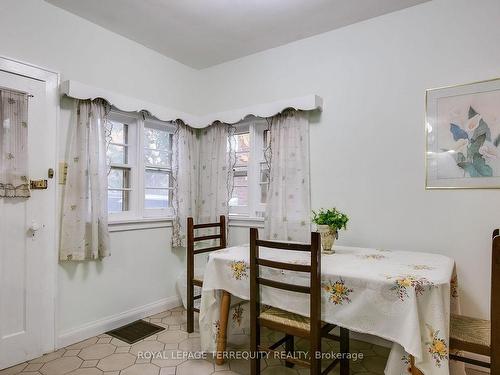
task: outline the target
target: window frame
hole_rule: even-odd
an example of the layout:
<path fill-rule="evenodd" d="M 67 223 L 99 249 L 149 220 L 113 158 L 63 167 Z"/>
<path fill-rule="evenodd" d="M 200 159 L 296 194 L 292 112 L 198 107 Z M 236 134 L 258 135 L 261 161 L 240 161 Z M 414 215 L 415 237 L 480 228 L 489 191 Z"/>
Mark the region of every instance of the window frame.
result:
<path fill-rule="evenodd" d="M 173 135 L 175 132 L 175 125 L 152 118 L 145 118 L 142 122 L 142 127 L 140 131 L 141 139 L 140 145 L 142 153 L 140 158 L 142 175 L 140 188 L 142 193 L 140 195 L 142 211 L 142 216 L 145 218 L 156 218 L 160 217 L 171 218 L 174 216 L 173 205 L 173 171 L 172 166 L 173 144 L 173 137 L 171 137 L 170 148 L 171 149 L 166 151 L 169 153 L 170 165 L 169 167 L 154 167 L 158 170 L 168 171 L 169 175 L 169 201 L 170 205 L 166 208 L 162 209 L 149 209 L 145 207 L 145 173 L 147 168 L 152 166 L 146 166 L 144 159 L 144 152 L 145 148 L 144 139 L 144 131 L 146 127 L 159 129 L 160 130 L 164 130 Z M 148 123 L 151 126 L 147 126 Z"/>
<path fill-rule="evenodd" d="M 249 159 L 247 171 L 248 181 L 248 206 L 229 206 L 229 212 L 230 216 L 235 218 L 239 217 L 258 218 L 263 218 L 266 208 L 266 203 L 261 203 L 261 196 L 260 171 L 261 163 L 265 162 L 264 147 L 264 131 L 268 130 L 268 124 L 266 119 L 253 117 L 235 124 L 235 135 L 248 132 L 249 133 L 250 145 Z"/>
<path fill-rule="evenodd" d="M 147 116 L 141 113 L 134 113 L 124 112 L 117 109 L 113 108 L 108 116 L 108 120 L 124 123 L 128 125 L 128 138 L 127 142 L 128 154 L 127 165 L 122 165 L 130 170 L 129 203 L 129 211 L 108 212 L 108 221 L 110 224 L 130 221 L 148 221 L 152 219 L 160 220 L 173 218 L 173 213 L 172 200 L 170 200 L 170 206 L 164 209 L 145 209 L 145 176 L 146 166 L 144 160 L 145 141 L 144 132 L 145 127 L 149 124 L 156 128 L 161 129 L 163 126 L 167 132 L 171 134 L 175 133 L 176 127 L 173 123 L 161 121 Z M 108 167 L 121 167 L 113 163 L 109 163 Z M 172 155 L 172 142 L 170 145 L 170 158 Z M 171 164 L 168 172 L 172 173 Z"/>

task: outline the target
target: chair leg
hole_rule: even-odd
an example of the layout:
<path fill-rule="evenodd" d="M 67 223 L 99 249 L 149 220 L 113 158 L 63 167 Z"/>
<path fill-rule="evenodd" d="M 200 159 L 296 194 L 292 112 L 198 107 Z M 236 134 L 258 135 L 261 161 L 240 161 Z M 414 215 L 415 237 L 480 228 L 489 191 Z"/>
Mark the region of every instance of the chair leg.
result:
<path fill-rule="evenodd" d="M 290 335 L 286 335 L 285 350 L 288 356 L 289 354 L 289 356 L 293 355 L 294 351 L 294 336 Z M 286 367 L 293 368 L 294 366 L 294 364 L 290 362 L 285 362 L 286 366 Z"/>
<path fill-rule="evenodd" d="M 261 365 L 260 361 L 261 361 L 259 352 L 260 340 L 260 326 L 257 324 L 252 330 L 250 350 L 251 354 L 252 354 L 251 359 L 251 368 L 250 375 L 260 375 Z"/>
<path fill-rule="evenodd" d="M 310 375 L 321 375 L 321 359 L 316 357 L 314 353 L 311 353 L 310 366 Z"/>
<path fill-rule="evenodd" d="M 343 357 L 340 362 L 340 375 L 349 375 L 349 369 L 350 363 L 348 358 L 344 358 L 349 352 L 349 330 L 344 328 L 340 328 L 340 351 L 343 356 Z"/>
<path fill-rule="evenodd" d="M 316 340 L 313 335 L 311 335 L 310 344 L 310 375 L 321 375 L 321 369 L 322 363 L 321 356 L 318 354 L 322 353 L 322 342 L 320 336 L 316 336 Z"/>
<path fill-rule="evenodd" d="M 190 283 L 188 280 L 187 293 L 187 332 L 190 333 L 194 332 L 194 286 L 191 281 Z"/>

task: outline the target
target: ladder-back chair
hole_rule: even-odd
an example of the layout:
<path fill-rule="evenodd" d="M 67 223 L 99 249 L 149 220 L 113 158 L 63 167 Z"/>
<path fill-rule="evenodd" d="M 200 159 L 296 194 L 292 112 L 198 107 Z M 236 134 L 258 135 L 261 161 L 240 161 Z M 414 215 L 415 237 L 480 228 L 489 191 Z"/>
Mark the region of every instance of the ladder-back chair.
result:
<path fill-rule="evenodd" d="M 450 359 L 485 367 L 490 369 L 490 374 L 500 374 L 500 233 L 499 229 L 495 229 L 492 236 L 492 266 L 491 299 L 491 321 L 469 317 L 461 315 L 451 315 L 450 328 L 450 352 L 459 351 L 457 354 L 450 354 Z M 463 351 L 490 357 L 490 362 L 485 362 L 477 359 L 465 357 L 462 353 Z"/>
<path fill-rule="evenodd" d="M 191 334 L 194 330 L 194 313 L 197 312 L 199 313 L 199 309 L 194 307 L 194 300 L 201 298 L 201 294 L 194 296 L 194 287 L 197 286 L 201 288 L 203 285 L 203 278 L 199 275 L 195 275 L 195 255 L 209 252 L 225 248 L 226 246 L 226 219 L 224 215 L 220 215 L 220 222 L 200 224 L 195 225 L 192 217 L 187 217 L 187 332 Z M 205 248 L 197 248 L 195 251 L 195 242 L 208 241 L 209 240 L 219 240 L 219 245 Z M 212 228 L 219 229 L 219 233 L 199 236 L 195 237 L 195 231 L 198 229 L 207 229 Z"/>
<path fill-rule="evenodd" d="M 349 362 L 347 358 L 335 359 L 321 373 L 321 357 L 314 354 L 321 352 L 321 338 L 325 337 L 333 340 L 340 341 L 340 352 L 347 354 L 349 350 L 349 330 L 340 327 L 340 337 L 334 335 L 329 332 L 337 326 L 330 324 L 324 324 L 321 319 L 321 255 L 320 234 L 315 232 L 311 233 L 311 244 L 303 244 L 268 241 L 258 239 L 258 232 L 257 228 L 250 228 L 250 298 L 251 352 L 256 353 L 263 351 L 273 354 L 280 345 L 285 344 L 285 350 L 288 354 L 286 362 L 288 368 L 294 364 L 310 368 L 310 374 L 314 375 L 327 374 L 340 362 L 340 375 L 349 375 Z M 310 294 L 310 316 L 306 317 L 272 307 L 261 308 L 260 286 L 264 286 L 306 294 Z M 275 269 L 296 271 L 310 274 L 310 282 L 309 286 L 291 284 L 260 277 L 260 267 L 267 267 Z M 310 265 L 282 262 L 261 258 L 259 250 L 260 247 L 272 248 L 281 251 L 292 250 L 310 252 Z M 261 346 L 260 333 L 261 326 L 284 333 L 284 337 L 269 347 Z M 294 337 L 299 337 L 310 341 L 310 358 L 304 360 L 293 357 L 294 347 Z M 251 375 L 260 374 L 260 357 L 253 355 L 251 361 Z"/>

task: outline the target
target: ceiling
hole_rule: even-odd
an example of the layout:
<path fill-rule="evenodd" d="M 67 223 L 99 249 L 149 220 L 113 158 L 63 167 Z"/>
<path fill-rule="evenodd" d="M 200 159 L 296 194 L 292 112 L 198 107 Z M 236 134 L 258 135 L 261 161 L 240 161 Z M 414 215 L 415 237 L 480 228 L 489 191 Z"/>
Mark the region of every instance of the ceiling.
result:
<path fill-rule="evenodd" d="M 46 0 L 46 1 L 150 48 L 191 67 L 201 69 L 294 41 L 428 1 L 429 0 Z"/>

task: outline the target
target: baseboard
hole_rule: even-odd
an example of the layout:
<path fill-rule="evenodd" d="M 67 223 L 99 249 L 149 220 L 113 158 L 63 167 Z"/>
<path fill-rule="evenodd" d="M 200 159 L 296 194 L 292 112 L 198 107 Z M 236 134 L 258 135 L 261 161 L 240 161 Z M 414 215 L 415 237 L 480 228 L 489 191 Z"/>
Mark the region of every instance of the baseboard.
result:
<path fill-rule="evenodd" d="M 57 337 L 56 349 L 58 349 L 81 341 L 132 322 L 139 319 L 156 314 L 161 312 L 181 305 L 182 303 L 178 296 L 172 296 L 146 305 L 134 308 L 124 312 L 103 318 L 63 332 Z"/>

